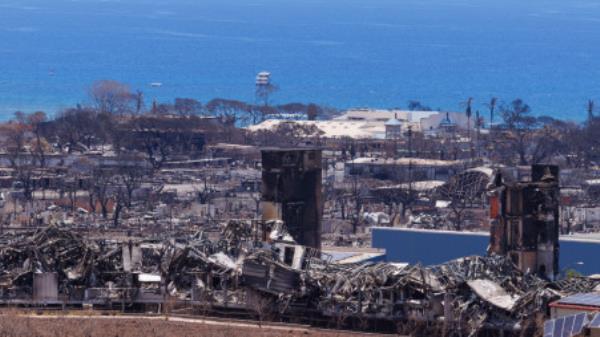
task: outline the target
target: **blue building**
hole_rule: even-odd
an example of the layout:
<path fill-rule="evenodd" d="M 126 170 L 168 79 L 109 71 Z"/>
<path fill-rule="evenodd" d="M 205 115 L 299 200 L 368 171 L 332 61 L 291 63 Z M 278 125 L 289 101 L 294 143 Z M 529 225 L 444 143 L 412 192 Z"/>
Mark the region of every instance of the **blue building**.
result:
<path fill-rule="evenodd" d="M 388 262 L 403 262 L 413 264 L 419 263 L 425 265 L 431 265 L 438 264 L 461 257 L 473 255 L 486 255 L 489 239 L 489 233 L 483 232 L 462 232 L 398 228 L 380 227 L 372 227 L 372 248 L 386 249 L 386 257 Z M 561 270 L 573 269 L 587 275 L 600 274 L 600 240 L 588 240 L 580 238 L 562 237 L 560 241 L 560 259 L 559 263 Z"/>

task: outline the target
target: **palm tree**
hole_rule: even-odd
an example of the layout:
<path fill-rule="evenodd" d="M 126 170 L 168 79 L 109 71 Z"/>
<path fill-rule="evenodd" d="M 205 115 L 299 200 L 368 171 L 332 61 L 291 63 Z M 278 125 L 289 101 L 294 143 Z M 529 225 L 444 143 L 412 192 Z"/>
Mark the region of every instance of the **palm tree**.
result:
<path fill-rule="evenodd" d="M 594 117 L 595 103 L 593 100 L 588 100 L 587 110 L 588 114 L 588 124 L 589 122 L 590 124 Z"/>
<path fill-rule="evenodd" d="M 466 109 L 465 112 L 468 120 L 467 121 L 467 126 L 468 136 L 470 139 L 471 133 L 471 122 L 472 110 L 472 106 L 473 98 L 471 97 L 470 96 L 464 104 L 466 105 Z"/>
<path fill-rule="evenodd" d="M 462 103 L 466 107 L 465 111 L 467 118 L 467 134 L 469 141 L 470 145 L 470 149 L 471 159 L 473 156 L 473 150 L 474 152 L 473 146 L 473 142 L 471 136 L 471 124 L 472 110 L 472 106 L 473 98 L 469 97 L 466 102 Z"/>
<path fill-rule="evenodd" d="M 497 99 L 496 97 L 492 97 L 490 101 L 487 105 L 489 109 L 490 113 L 490 122 L 489 120 L 490 126 L 490 130 L 492 127 L 494 119 L 494 115 L 495 109 L 497 105 Z"/>

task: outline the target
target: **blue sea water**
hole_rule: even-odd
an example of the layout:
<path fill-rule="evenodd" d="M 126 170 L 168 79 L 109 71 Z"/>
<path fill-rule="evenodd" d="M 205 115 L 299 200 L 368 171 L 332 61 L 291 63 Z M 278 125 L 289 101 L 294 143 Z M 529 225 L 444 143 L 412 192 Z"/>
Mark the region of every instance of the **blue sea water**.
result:
<path fill-rule="evenodd" d="M 600 98 L 600 1 L 593 0 L 221 0 L 0 0 L 0 118 L 5 118 L 18 109 L 28 111 L 43 109 L 52 113 L 72 104 L 88 102 L 86 90 L 97 79 L 116 79 L 144 91 L 147 100 L 171 101 L 176 97 L 192 97 L 205 102 L 214 97 L 226 97 L 252 101 L 254 97 L 254 76 L 258 71 L 269 70 L 280 89 L 273 97 L 274 102 L 309 101 L 342 108 L 360 106 L 383 107 L 403 107 L 413 98 L 435 108 L 462 110 L 461 102 L 474 96 L 477 109 L 485 110 L 484 104 L 494 95 L 505 101 L 520 97 L 532 106 L 535 113 L 577 120 L 585 118 L 585 100 Z M 162 88 L 150 87 L 150 82 L 163 82 Z"/>

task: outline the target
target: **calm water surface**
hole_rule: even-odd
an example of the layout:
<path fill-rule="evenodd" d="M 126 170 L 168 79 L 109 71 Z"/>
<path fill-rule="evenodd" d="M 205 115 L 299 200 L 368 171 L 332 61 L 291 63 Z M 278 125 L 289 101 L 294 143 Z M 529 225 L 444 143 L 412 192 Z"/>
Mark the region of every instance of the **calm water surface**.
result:
<path fill-rule="evenodd" d="M 273 98 L 275 102 L 310 101 L 342 108 L 355 106 L 402 107 L 412 98 L 435 108 L 459 110 L 466 97 L 473 96 L 479 110 L 493 95 L 507 101 L 520 96 L 533 107 L 535 113 L 573 119 L 585 118 L 585 100 L 600 98 L 600 2 L 589 0 L 550 1 L 532 0 L 306 0 L 51 0 L 0 0 L 0 118 L 5 118 L 18 109 L 27 110 L 44 109 L 52 113 L 68 105 L 87 102 L 86 88 L 96 79 L 116 79 L 144 91 L 148 100 L 169 101 L 176 97 L 193 97 L 202 101 L 218 96 L 253 101 L 254 77 L 258 71 L 269 70 L 280 89 Z M 151 81 L 164 83 L 160 88 L 150 87 Z"/>

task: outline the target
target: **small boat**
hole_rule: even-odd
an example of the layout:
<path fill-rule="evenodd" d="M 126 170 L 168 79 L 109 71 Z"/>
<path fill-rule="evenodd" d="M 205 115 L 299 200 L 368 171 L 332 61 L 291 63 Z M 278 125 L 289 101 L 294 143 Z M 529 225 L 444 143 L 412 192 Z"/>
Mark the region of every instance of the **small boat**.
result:
<path fill-rule="evenodd" d="M 153 82 L 149 84 L 153 87 L 161 87 L 163 84 L 160 82 Z"/>

